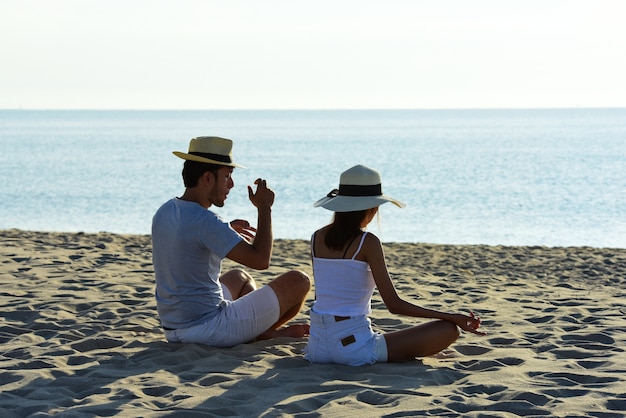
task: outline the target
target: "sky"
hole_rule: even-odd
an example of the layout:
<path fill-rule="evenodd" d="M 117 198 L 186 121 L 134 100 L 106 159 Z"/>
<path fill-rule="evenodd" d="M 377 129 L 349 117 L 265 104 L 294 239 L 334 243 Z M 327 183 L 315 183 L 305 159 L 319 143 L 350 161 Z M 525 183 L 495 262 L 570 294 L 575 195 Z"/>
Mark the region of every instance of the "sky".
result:
<path fill-rule="evenodd" d="M 609 107 L 626 107 L 626 0 L 388 0 L 253 1 L 249 0 L 106 0 L 0 0 L 0 109 L 377 109 Z"/>

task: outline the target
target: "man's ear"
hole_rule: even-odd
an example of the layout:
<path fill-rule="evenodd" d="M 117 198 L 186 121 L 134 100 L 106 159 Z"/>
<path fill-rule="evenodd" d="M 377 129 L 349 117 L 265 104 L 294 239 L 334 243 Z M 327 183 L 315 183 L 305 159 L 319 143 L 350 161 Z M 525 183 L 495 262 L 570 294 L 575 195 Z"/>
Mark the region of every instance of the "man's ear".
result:
<path fill-rule="evenodd" d="M 205 184 L 210 186 L 213 182 L 215 177 L 214 176 L 212 172 L 208 171 L 207 171 L 202 174 L 201 179 Z"/>

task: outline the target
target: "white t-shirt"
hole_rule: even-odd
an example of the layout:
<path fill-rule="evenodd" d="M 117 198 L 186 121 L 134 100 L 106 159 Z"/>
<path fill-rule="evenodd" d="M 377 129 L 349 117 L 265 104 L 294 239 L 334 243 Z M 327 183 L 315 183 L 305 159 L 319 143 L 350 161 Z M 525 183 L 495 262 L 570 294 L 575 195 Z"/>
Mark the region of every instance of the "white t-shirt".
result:
<path fill-rule="evenodd" d="M 216 214 L 195 203 L 174 198 L 162 205 L 153 217 L 152 228 L 153 262 L 155 271 L 156 287 L 155 294 L 158 313 L 163 326 L 174 329 L 191 327 L 211 319 L 219 310 L 224 300 L 219 280 L 222 260 L 243 238 Z"/>

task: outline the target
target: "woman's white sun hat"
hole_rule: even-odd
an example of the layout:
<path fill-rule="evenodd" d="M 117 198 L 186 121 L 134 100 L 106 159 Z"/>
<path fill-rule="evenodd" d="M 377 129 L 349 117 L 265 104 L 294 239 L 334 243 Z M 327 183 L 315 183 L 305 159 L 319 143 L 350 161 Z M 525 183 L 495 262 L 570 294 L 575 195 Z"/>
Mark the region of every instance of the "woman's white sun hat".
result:
<path fill-rule="evenodd" d="M 203 136 L 190 139 L 189 152 L 185 153 L 178 151 L 173 151 L 173 154 L 182 159 L 205 163 L 221 165 L 233 167 L 246 168 L 233 162 L 232 153 L 232 149 L 233 141 L 229 139 L 218 137 Z"/>
<path fill-rule="evenodd" d="M 314 203 L 313 207 L 322 207 L 329 210 L 337 212 L 347 212 L 363 210 L 373 208 L 385 203 L 390 202 L 399 207 L 404 208 L 406 204 L 391 197 L 383 194 L 380 173 L 373 169 L 363 165 L 357 165 L 341 173 L 339 188 L 332 191 L 325 197 Z"/>

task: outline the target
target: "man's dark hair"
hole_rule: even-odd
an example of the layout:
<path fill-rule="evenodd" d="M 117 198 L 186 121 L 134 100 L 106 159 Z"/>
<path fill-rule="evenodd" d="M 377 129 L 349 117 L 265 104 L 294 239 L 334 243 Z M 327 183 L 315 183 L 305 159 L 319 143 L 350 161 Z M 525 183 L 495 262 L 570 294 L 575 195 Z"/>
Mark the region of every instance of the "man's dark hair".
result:
<path fill-rule="evenodd" d="M 215 175 L 218 170 L 224 166 L 215 164 L 205 163 L 188 160 L 186 160 L 183 167 L 182 174 L 183 179 L 185 187 L 193 187 L 197 186 L 199 180 L 204 173 L 208 171 Z"/>
<path fill-rule="evenodd" d="M 360 210 L 362 211 L 340 212 L 335 212 L 333 221 L 325 236 L 325 245 L 332 249 L 341 250 L 349 240 L 361 233 L 361 225 L 367 214 L 367 210 Z"/>

